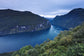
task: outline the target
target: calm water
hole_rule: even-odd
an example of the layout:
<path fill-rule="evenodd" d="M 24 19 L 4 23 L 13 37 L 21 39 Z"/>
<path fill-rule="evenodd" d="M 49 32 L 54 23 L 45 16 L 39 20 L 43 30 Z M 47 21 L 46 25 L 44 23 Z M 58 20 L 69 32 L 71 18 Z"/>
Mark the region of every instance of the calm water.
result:
<path fill-rule="evenodd" d="M 49 39 L 53 40 L 55 36 L 56 37 L 60 32 L 61 31 L 64 29 L 57 27 L 51 26 L 51 28 L 50 29 L 46 31 L 42 31 L 30 33 L 24 33 L 11 35 L 4 36 L 0 37 L 0 53 L 9 52 L 13 51 L 18 50 L 22 47 L 28 45 L 36 46 L 34 45 L 39 44 L 40 44 L 44 42 L 45 40 Z"/>

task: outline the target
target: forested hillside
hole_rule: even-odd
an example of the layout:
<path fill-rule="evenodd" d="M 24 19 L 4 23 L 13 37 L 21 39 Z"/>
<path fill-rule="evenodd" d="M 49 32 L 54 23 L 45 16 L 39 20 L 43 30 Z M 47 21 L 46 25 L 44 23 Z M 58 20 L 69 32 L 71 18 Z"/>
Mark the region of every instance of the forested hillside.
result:
<path fill-rule="evenodd" d="M 74 28 L 79 25 L 83 23 L 84 21 L 84 8 L 77 8 L 70 11 L 70 12 L 64 15 L 58 16 L 57 16 L 52 20 L 52 24 L 58 26 L 69 29 L 72 28 Z"/>
<path fill-rule="evenodd" d="M 56 36 L 54 40 L 48 40 L 50 39 L 47 40 L 43 43 L 39 45 L 36 45 L 33 49 L 33 47 L 29 45 L 30 46 L 26 46 L 17 51 L 16 51 L 11 55 L 14 56 L 84 56 L 84 24 L 83 24 L 81 25 L 80 25 L 75 28 L 68 31 L 64 30 L 66 31 L 62 31 L 57 37 Z"/>
<path fill-rule="evenodd" d="M 50 24 L 49 21 L 44 18 L 32 13 L 33 12 L 25 11 L 19 11 L 8 9 L 3 9 L 5 10 L 0 10 L 0 35 L 12 34 L 24 32 L 30 32 L 42 30 L 50 28 Z"/>

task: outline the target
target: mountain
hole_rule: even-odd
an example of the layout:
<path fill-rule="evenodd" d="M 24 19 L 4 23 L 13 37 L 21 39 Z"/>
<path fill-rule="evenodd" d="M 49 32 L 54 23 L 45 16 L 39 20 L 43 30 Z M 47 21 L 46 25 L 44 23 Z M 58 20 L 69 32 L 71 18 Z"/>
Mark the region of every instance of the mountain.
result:
<path fill-rule="evenodd" d="M 0 35 L 11 34 L 23 32 L 30 32 L 42 30 L 50 28 L 50 24 L 48 20 L 44 18 L 32 13 L 33 12 L 25 11 L 17 11 L 9 9 L 3 9 L 5 10 L 0 10 Z"/>
<path fill-rule="evenodd" d="M 69 29 L 69 28 L 73 28 L 79 25 L 83 22 L 84 22 L 84 9 L 82 8 L 77 8 L 70 11 L 70 12 L 66 14 L 61 16 L 57 16 L 53 19 L 52 24 L 55 25 L 63 27 Z"/>

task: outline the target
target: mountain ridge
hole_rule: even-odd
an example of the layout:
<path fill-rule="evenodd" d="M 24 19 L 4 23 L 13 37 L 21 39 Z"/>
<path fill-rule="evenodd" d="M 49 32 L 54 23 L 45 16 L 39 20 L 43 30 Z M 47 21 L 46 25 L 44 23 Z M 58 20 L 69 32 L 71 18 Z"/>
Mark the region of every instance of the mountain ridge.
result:
<path fill-rule="evenodd" d="M 48 20 L 42 17 L 40 17 L 40 16 L 33 13 L 29 11 L 17 11 L 9 9 L 3 9 L 5 10 L 0 10 L 0 35 L 10 34 L 22 32 L 30 32 L 37 31 L 50 28 L 50 24 Z"/>
<path fill-rule="evenodd" d="M 84 9 L 82 8 L 77 8 L 70 11 L 70 12 L 64 15 L 58 16 L 57 16 L 52 20 L 52 24 L 55 25 L 61 26 L 62 27 L 66 28 L 70 29 L 68 28 L 73 28 L 81 24 L 84 20 Z"/>

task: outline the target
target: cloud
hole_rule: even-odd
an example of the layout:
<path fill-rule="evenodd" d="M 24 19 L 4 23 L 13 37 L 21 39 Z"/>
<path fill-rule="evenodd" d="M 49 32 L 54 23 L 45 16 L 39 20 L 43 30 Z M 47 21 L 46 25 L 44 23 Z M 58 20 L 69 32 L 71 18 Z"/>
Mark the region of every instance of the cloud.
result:
<path fill-rule="evenodd" d="M 70 10 L 74 9 L 75 8 L 81 8 L 79 7 L 84 8 L 83 4 L 84 6 L 84 0 L 6 0 L 8 1 L 4 0 L 0 0 L 0 8 L 7 8 L 16 10 L 20 10 L 24 11 L 24 10 L 33 12 L 33 13 L 41 15 L 45 15 L 45 16 L 49 15 L 62 14 L 66 13 Z M 47 16 L 50 17 L 51 17 L 51 16 Z M 52 16 L 52 17 L 53 17 L 54 16 Z"/>
<path fill-rule="evenodd" d="M 67 13 L 71 10 L 66 10 L 62 9 L 64 10 L 60 9 L 62 10 L 52 11 L 54 12 L 49 12 L 49 14 L 53 14 L 56 15 L 54 14 L 58 15 Z"/>
<path fill-rule="evenodd" d="M 56 17 L 56 15 L 39 15 L 46 18 L 52 18 Z"/>
<path fill-rule="evenodd" d="M 63 9 L 51 12 L 48 12 L 48 13 L 44 15 L 40 15 L 40 16 L 48 18 L 53 18 L 58 15 L 62 15 L 67 13 L 71 10 L 61 10 Z"/>

